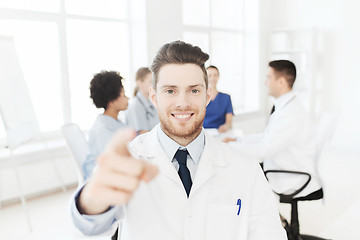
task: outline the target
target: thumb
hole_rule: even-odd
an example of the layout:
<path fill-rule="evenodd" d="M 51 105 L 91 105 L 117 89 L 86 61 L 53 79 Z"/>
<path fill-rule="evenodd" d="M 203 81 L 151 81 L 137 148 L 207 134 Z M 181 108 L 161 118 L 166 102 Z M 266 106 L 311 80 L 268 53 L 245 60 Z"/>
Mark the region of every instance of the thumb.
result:
<path fill-rule="evenodd" d="M 108 144 L 106 148 L 105 153 L 114 153 L 125 156 L 130 156 L 130 154 L 127 147 L 128 143 L 135 138 L 136 134 L 136 133 L 133 129 L 129 128 L 125 128 L 125 129 L 118 130 L 114 135 L 110 142 Z"/>

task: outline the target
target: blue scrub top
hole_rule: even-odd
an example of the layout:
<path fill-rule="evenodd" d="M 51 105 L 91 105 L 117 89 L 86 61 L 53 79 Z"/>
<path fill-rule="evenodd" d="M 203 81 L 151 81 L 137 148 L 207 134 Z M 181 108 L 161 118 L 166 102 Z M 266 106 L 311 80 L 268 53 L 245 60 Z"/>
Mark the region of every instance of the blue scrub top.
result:
<path fill-rule="evenodd" d="M 210 101 L 206 109 L 206 113 L 203 125 L 205 129 L 206 128 L 217 128 L 223 124 L 225 123 L 225 117 L 227 113 L 229 113 L 233 114 L 233 109 L 231 101 L 230 95 L 220 92 L 219 92 L 215 98 L 214 100 Z"/>

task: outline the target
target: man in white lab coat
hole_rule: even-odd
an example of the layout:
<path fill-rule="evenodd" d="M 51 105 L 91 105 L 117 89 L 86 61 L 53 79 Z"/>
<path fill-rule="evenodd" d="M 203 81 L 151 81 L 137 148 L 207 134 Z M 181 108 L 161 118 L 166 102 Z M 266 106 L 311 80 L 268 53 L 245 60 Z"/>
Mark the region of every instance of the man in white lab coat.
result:
<path fill-rule="evenodd" d="M 315 155 L 316 151 L 315 130 L 312 121 L 296 95 L 292 90 L 293 85 L 296 77 L 296 68 L 294 64 L 287 60 L 276 60 L 269 63 L 267 79 L 265 83 L 268 88 L 268 93 L 275 98 L 274 104 L 268 124 L 264 132 L 259 134 L 250 135 L 237 139 L 237 141 L 229 143 L 241 152 L 245 152 L 258 158 L 258 160 L 263 162 L 264 171 L 269 170 L 284 170 L 305 172 L 310 174 L 312 178 L 308 186 L 294 197 L 299 197 L 307 195 L 321 189 L 315 168 Z M 272 187 L 275 192 L 289 194 L 293 193 L 302 186 L 307 181 L 307 176 L 290 174 L 268 174 L 267 176 Z M 235 140 L 227 138 L 224 142 Z"/>
<path fill-rule="evenodd" d="M 97 169 L 84 187 L 77 191 L 71 201 L 71 211 L 74 224 L 84 235 L 112 234 L 120 221 L 121 225 L 120 234 L 122 240 L 165 239 L 217 240 L 222 239 L 281 240 L 286 238 L 286 233 L 281 226 L 275 199 L 265 178 L 258 164 L 247 156 L 237 152 L 229 146 L 214 139 L 206 134 L 202 126 L 207 105 L 210 99 L 206 70 L 204 64 L 210 57 L 199 48 L 179 41 L 163 45 L 152 63 L 153 81 L 149 97 L 158 111 L 160 122 L 151 132 L 139 136 L 129 143 L 136 133 L 129 129 L 118 133 L 98 161 Z"/>

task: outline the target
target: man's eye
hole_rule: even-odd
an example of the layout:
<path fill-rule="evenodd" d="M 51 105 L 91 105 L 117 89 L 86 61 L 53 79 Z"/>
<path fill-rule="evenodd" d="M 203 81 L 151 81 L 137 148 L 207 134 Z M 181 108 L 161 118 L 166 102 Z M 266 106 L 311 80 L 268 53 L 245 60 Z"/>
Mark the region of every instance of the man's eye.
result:
<path fill-rule="evenodd" d="M 165 93 L 171 94 L 175 93 L 173 92 L 175 91 L 170 89 L 165 91 L 167 92 Z"/>
<path fill-rule="evenodd" d="M 191 92 L 195 94 L 199 93 L 199 90 L 195 89 L 192 89 Z"/>

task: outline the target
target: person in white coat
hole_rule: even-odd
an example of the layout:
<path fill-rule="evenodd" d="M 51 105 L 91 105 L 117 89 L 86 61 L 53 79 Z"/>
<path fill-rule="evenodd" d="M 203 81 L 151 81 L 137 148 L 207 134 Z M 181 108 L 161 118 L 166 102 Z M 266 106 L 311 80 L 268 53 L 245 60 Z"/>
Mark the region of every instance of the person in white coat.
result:
<path fill-rule="evenodd" d="M 296 77 L 296 67 L 291 61 L 285 60 L 270 61 L 267 78 L 265 83 L 268 88 L 268 93 L 275 98 L 274 106 L 267 126 L 263 133 L 249 135 L 237 139 L 236 142 L 230 144 L 241 152 L 245 152 L 257 158 L 263 165 L 264 171 L 271 170 L 283 170 L 305 172 L 311 174 L 311 180 L 307 186 L 299 193 L 294 197 L 301 197 L 317 191 L 322 191 L 318 176 L 315 167 L 315 157 L 316 149 L 315 130 L 312 121 L 296 95 L 292 90 Z M 301 188 L 307 180 L 307 176 L 290 174 L 273 174 L 269 173 L 267 176 L 273 190 L 278 193 L 290 194 Z M 226 138 L 225 142 L 236 140 L 234 139 Z"/>
<path fill-rule="evenodd" d="M 140 134 L 150 131 L 153 127 L 159 123 L 158 115 L 156 110 L 154 106 L 151 102 L 149 98 L 149 90 L 152 80 L 152 74 L 150 69 L 146 67 L 143 67 L 138 69 L 136 73 L 136 86 L 134 94 L 134 98 L 130 100 L 129 106 L 126 112 L 126 121 L 127 125 L 133 128 Z"/>
<path fill-rule="evenodd" d="M 121 226 L 119 231 L 120 239 L 143 240 L 173 239 L 206 240 L 218 239 L 281 240 L 287 239 L 286 234 L 281 225 L 274 196 L 258 164 L 247 156 L 239 153 L 230 147 L 206 134 L 202 126 L 207 105 L 210 100 L 210 93 L 204 64 L 210 57 L 198 48 L 178 40 L 164 45 L 157 54 L 152 65 L 153 81 L 150 91 L 150 98 L 159 113 L 160 124 L 148 133 L 139 136 L 129 143 L 136 133 L 130 129 L 119 131 L 108 146 L 105 154 L 98 158 L 98 167 L 87 183 L 75 193 L 71 200 L 71 211 L 74 224 L 84 235 L 111 235 L 120 222 Z"/>

